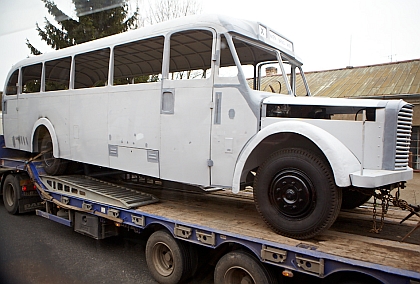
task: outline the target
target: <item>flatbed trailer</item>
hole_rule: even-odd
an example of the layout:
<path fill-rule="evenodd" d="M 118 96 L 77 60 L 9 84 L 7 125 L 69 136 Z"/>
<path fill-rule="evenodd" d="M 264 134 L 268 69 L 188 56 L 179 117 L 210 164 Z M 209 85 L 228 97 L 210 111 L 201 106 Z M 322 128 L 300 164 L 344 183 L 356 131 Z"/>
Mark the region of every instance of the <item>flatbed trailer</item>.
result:
<path fill-rule="evenodd" d="M 401 224 L 400 222 L 409 212 L 391 207 L 385 217 L 383 231 L 378 234 L 370 232 L 372 225 L 372 207 L 367 205 L 351 210 L 342 211 L 337 221 L 327 232 L 305 241 L 292 239 L 276 234 L 266 226 L 257 212 L 250 193 L 232 194 L 224 191 L 196 192 L 170 189 L 160 180 L 123 173 L 113 175 L 109 173 L 94 178 L 83 175 L 45 176 L 41 163 L 31 159 L 22 152 L 0 148 L 1 178 L 2 191 L 6 209 L 11 213 L 16 213 L 34 210 L 41 216 L 73 228 L 78 232 L 99 239 L 117 235 L 120 230 L 129 229 L 148 236 L 146 248 L 146 259 L 152 275 L 160 283 L 177 283 L 193 278 L 198 264 L 197 247 L 208 247 L 217 261 L 215 269 L 215 283 L 302 283 L 302 277 L 310 276 L 315 277 L 326 283 L 417 283 L 420 279 L 420 230 L 414 232 L 401 243 L 402 238 L 416 226 L 418 220 L 410 219 Z M 28 190 L 32 183 L 36 186 L 36 191 Z"/>

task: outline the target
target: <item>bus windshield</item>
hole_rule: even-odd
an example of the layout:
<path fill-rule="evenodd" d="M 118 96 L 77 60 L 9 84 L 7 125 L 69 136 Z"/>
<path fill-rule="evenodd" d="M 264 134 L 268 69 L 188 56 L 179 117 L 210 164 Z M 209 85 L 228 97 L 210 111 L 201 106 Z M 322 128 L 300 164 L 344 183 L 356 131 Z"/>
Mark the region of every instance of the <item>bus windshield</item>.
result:
<path fill-rule="evenodd" d="M 232 41 L 239 60 L 241 68 L 247 81 L 248 85 L 251 89 L 281 94 L 285 94 L 297 96 L 311 95 L 299 62 L 276 49 L 238 36 L 232 35 Z M 222 46 L 221 67 L 223 67 L 224 74 L 219 74 L 219 76 L 233 76 L 232 72 L 237 72 L 236 68 L 225 68 L 235 64 L 226 57 L 227 52 L 223 52 L 224 48 L 229 44 L 222 39 Z"/>

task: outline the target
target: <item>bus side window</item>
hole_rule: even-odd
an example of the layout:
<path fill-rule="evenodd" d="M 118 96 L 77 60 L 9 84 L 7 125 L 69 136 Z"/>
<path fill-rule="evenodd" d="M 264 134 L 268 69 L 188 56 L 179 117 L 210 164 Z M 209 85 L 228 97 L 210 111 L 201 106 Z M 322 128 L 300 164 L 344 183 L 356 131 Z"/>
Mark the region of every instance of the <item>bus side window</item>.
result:
<path fill-rule="evenodd" d="M 40 92 L 41 84 L 41 82 L 42 64 L 40 63 L 28 66 L 22 68 L 22 93 L 29 93 Z"/>
<path fill-rule="evenodd" d="M 208 78 L 211 74 L 211 61 L 213 41 L 213 35 L 210 31 L 204 30 L 190 30 L 176 33 L 171 36 L 170 47 L 170 74 L 169 79 L 175 80 L 188 79 L 203 79 Z"/>
<path fill-rule="evenodd" d="M 68 58 L 63 58 L 51 61 L 45 62 L 45 91 L 65 90 L 69 89 L 70 75 L 71 57 L 66 57 Z"/>
<path fill-rule="evenodd" d="M 164 42 L 164 38 L 162 35 L 158 37 L 152 38 L 129 43 L 117 46 L 114 49 L 114 74 L 113 85 L 137 84 L 139 83 L 158 82 L 161 78 Z"/>
<path fill-rule="evenodd" d="M 96 87 L 105 86 L 108 80 L 108 74 L 109 64 L 110 50 L 111 49 L 107 48 L 102 49 L 77 55 L 75 57 L 75 78 L 74 87 L 75 89 Z"/>
<path fill-rule="evenodd" d="M 10 77 L 7 84 L 6 91 L 6 95 L 16 95 L 17 93 L 17 88 L 18 80 L 19 70 L 15 70 Z"/>

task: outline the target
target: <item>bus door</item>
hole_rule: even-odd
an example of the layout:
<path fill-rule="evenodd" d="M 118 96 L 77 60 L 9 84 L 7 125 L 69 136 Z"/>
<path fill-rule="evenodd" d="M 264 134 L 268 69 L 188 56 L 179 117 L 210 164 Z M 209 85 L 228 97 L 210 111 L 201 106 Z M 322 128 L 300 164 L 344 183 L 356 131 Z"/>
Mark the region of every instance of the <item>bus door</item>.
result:
<path fill-rule="evenodd" d="M 164 179 L 194 184 L 210 185 L 210 137 L 212 122 L 212 114 L 211 110 L 213 91 L 213 45 L 215 32 L 207 29 L 205 30 L 190 30 L 172 34 L 170 38 L 170 49 L 169 72 L 168 78 L 164 79 L 162 84 L 161 105 L 161 146 L 159 155 L 160 163 L 160 177 Z"/>
<path fill-rule="evenodd" d="M 214 79 L 214 117 L 212 122 L 211 143 L 211 158 L 213 165 L 211 168 L 211 184 L 215 186 L 230 187 L 236 162 L 243 148 L 252 136 L 257 132 L 259 108 L 259 102 L 253 104 L 250 95 L 250 90 L 246 85 L 245 78 L 251 77 L 253 68 L 248 61 L 253 60 L 255 54 L 262 54 L 253 50 L 252 47 L 238 40 L 233 41 L 229 35 L 221 35 L 219 40 L 217 53 L 219 57 Z M 239 69 L 234 59 L 236 53 L 240 62 L 246 62 L 241 67 L 243 74 Z"/>
<path fill-rule="evenodd" d="M 5 142 L 7 147 L 12 148 L 19 149 L 20 145 L 20 142 L 18 130 L 18 101 L 18 83 L 19 71 L 17 68 L 12 74 L 9 78 L 8 81 L 5 92 L 2 99 L 2 118 L 4 127 L 3 132 L 5 136 L 6 141 Z"/>

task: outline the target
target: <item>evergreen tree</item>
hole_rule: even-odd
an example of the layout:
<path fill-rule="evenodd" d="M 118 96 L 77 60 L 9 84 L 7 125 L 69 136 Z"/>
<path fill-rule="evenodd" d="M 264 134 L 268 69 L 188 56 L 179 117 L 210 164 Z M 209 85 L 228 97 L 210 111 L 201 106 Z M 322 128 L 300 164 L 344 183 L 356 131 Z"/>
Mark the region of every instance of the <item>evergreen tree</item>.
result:
<path fill-rule="evenodd" d="M 138 9 L 128 18 L 128 6 L 125 0 L 72 0 L 74 4 L 76 13 L 78 20 L 74 20 L 61 11 L 52 0 L 42 0 L 49 13 L 53 16 L 60 26 L 59 29 L 45 17 L 45 26 L 42 30 L 37 23 L 36 28 L 39 34 L 44 41 L 54 49 L 59 49 L 115 34 L 123 32 L 136 27 L 138 13 Z M 30 43 L 28 39 L 26 43 L 32 54 L 41 54 L 41 52 Z"/>

